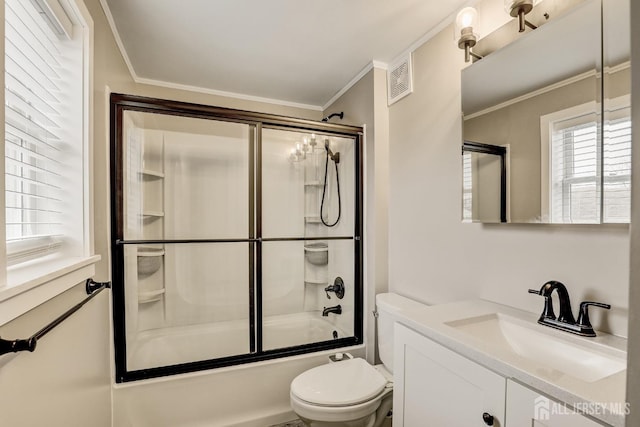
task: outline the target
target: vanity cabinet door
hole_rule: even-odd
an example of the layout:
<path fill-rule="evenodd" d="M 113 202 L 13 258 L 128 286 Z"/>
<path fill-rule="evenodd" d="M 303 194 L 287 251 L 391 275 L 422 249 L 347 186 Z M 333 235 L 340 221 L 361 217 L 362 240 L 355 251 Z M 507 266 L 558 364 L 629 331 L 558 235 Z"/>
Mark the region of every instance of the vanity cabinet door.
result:
<path fill-rule="evenodd" d="M 394 356 L 394 400 L 393 423 L 394 427 L 450 426 L 481 427 L 489 425 L 496 427 L 504 427 L 506 379 L 499 375 L 446 348 L 402 325 L 395 323 Z"/>
<path fill-rule="evenodd" d="M 600 427 L 605 424 L 598 423 L 580 414 L 572 413 L 570 404 L 566 406 L 542 395 L 538 392 L 513 381 L 508 379 L 507 386 L 507 396 L 506 419 L 507 427 L 520 427 L 524 426 L 541 427 Z"/>

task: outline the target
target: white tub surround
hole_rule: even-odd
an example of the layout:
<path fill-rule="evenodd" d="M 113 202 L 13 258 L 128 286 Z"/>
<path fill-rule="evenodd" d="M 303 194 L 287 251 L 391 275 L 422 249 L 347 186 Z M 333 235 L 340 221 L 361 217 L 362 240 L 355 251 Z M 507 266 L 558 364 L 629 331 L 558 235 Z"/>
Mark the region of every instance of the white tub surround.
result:
<path fill-rule="evenodd" d="M 493 371 L 503 377 L 529 386 L 570 407 L 583 407 L 589 405 L 591 417 L 614 426 L 624 426 L 624 416 L 611 409 L 608 404 L 620 403 L 624 409 L 626 377 L 626 339 L 599 332 L 596 338 L 585 338 L 537 324 L 537 315 L 485 300 L 472 300 L 434 306 L 427 310 L 404 311 L 400 322 L 427 338 Z M 571 363 L 572 357 L 576 364 Z"/>

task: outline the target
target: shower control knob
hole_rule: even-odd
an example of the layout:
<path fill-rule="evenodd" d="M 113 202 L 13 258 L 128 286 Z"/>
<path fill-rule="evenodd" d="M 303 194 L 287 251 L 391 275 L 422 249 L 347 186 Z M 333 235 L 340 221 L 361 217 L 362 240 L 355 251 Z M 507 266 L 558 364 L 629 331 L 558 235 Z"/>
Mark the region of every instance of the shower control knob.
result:
<path fill-rule="evenodd" d="M 488 413 L 486 412 L 485 411 L 482 415 L 483 420 L 487 426 L 492 426 L 494 425 L 494 417 Z"/>

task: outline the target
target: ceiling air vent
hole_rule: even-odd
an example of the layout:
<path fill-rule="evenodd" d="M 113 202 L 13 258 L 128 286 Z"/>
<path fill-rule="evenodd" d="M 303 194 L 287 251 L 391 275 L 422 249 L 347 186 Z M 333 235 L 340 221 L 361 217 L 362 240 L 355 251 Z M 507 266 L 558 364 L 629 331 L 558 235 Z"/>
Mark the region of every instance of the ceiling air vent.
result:
<path fill-rule="evenodd" d="M 400 99 L 411 93 L 413 90 L 412 77 L 411 52 L 408 55 L 390 66 L 387 73 L 388 95 L 388 105 L 391 105 Z"/>

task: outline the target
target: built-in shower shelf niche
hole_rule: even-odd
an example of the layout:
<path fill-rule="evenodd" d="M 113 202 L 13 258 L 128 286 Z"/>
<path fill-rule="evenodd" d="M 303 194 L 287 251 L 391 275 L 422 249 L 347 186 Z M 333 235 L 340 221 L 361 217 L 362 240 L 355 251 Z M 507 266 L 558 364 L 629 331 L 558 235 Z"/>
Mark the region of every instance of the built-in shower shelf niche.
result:
<path fill-rule="evenodd" d="M 328 280 L 320 281 L 315 281 L 305 280 L 304 283 L 310 285 L 319 285 L 326 286 L 330 283 L 329 282 Z"/>
<path fill-rule="evenodd" d="M 161 179 L 165 177 L 165 174 L 161 171 L 159 171 L 151 169 L 144 169 L 139 172 L 139 173 L 143 178 L 150 179 Z"/>
<path fill-rule="evenodd" d="M 148 248 L 140 248 L 137 254 L 138 274 L 143 276 L 147 276 L 152 274 L 159 270 L 162 265 L 164 252 L 164 249 Z"/>
<path fill-rule="evenodd" d="M 319 266 L 328 264 L 328 247 L 327 243 L 323 242 L 314 242 L 312 243 L 307 243 L 304 248 L 305 252 L 305 259 L 312 264 Z"/>
<path fill-rule="evenodd" d="M 137 256 L 140 257 L 156 257 L 163 256 L 165 253 L 164 249 L 158 248 L 152 248 L 140 247 L 142 248 L 138 248 Z"/>
<path fill-rule="evenodd" d="M 165 289 L 161 289 L 157 290 L 138 292 L 138 303 L 142 304 L 160 301 L 165 293 Z"/>

